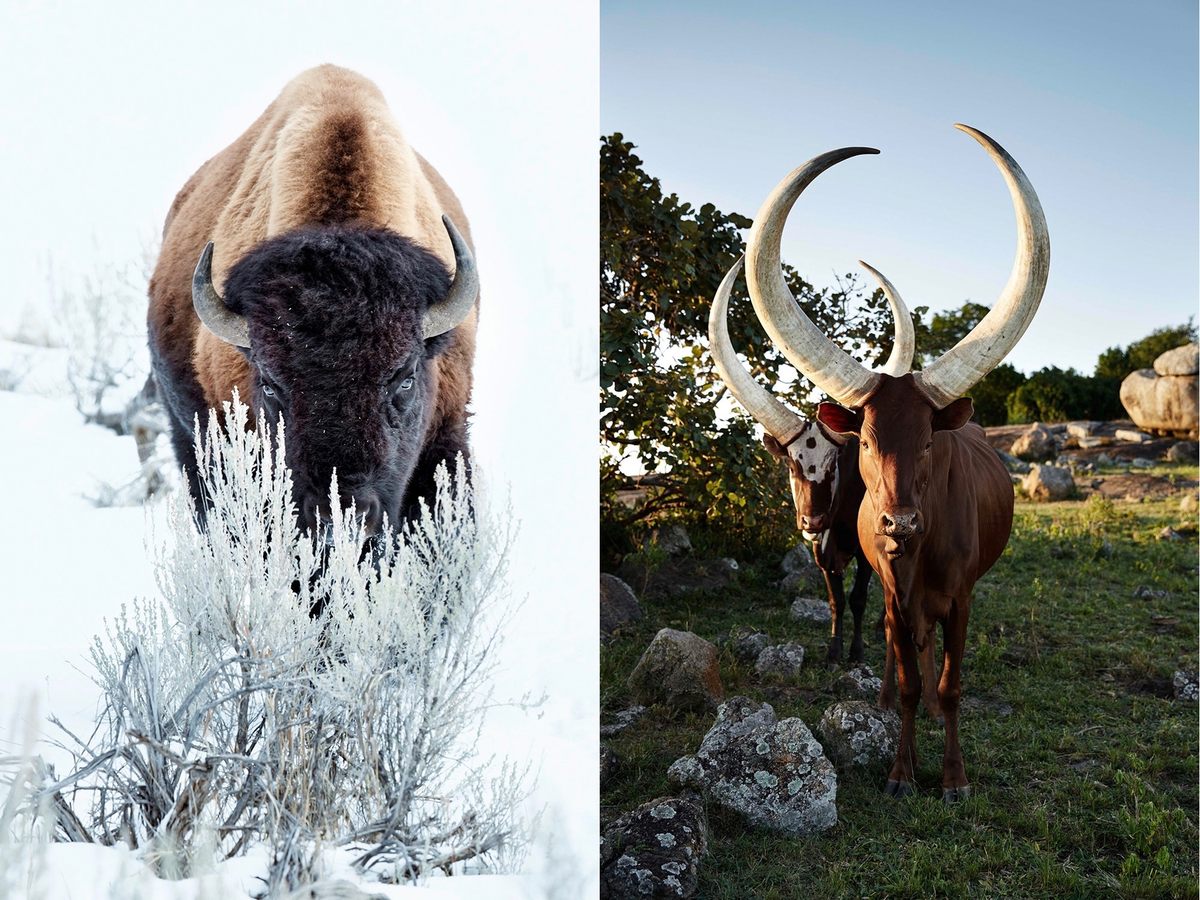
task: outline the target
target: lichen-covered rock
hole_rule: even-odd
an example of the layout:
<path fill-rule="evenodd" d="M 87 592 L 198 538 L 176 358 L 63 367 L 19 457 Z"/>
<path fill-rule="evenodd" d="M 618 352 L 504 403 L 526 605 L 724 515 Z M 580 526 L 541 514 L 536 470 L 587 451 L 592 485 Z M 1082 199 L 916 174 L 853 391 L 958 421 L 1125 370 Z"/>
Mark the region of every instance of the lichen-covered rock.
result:
<path fill-rule="evenodd" d="M 1200 696 L 1197 673 L 1177 669 L 1173 676 L 1173 692 L 1175 699 L 1181 702 L 1196 702 Z"/>
<path fill-rule="evenodd" d="M 803 665 L 805 652 L 804 647 L 797 643 L 786 643 L 765 647 L 758 656 L 755 665 L 755 671 L 760 676 L 766 676 L 775 675 L 787 677 L 792 677 L 799 674 Z"/>
<path fill-rule="evenodd" d="M 770 638 L 767 634 L 745 626 L 735 626 L 730 632 L 728 638 L 728 645 L 734 656 L 740 661 L 746 663 L 755 663 L 762 652 L 770 643 Z"/>
<path fill-rule="evenodd" d="M 1075 484 L 1073 476 L 1068 468 L 1046 465 L 1034 465 L 1022 482 L 1022 488 L 1029 497 L 1036 501 L 1055 501 L 1067 499 L 1075 493 Z"/>
<path fill-rule="evenodd" d="M 808 621 L 823 624 L 831 623 L 831 612 L 827 600 L 810 597 L 799 597 L 793 603 L 790 610 L 791 619 L 798 621 Z"/>
<path fill-rule="evenodd" d="M 1139 428 L 1157 431 L 1196 433 L 1200 393 L 1197 374 L 1161 376 L 1152 369 L 1140 369 L 1128 375 L 1120 385 L 1120 400 L 1132 419 Z"/>
<path fill-rule="evenodd" d="M 1017 474 L 1024 474 L 1028 472 L 1030 468 L 1030 464 L 1012 455 L 1001 450 L 996 450 L 997 455 L 1010 473 Z"/>
<path fill-rule="evenodd" d="M 782 568 L 785 574 L 791 574 L 807 572 L 815 569 L 816 565 L 809 547 L 804 542 L 800 542 L 785 554 L 781 563 Z"/>
<path fill-rule="evenodd" d="M 646 712 L 646 706 L 636 705 L 613 713 L 609 722 L 600 724 L 600 736 L 603 738 L 616 736 L 637 722 Z"/>
<path fill-rule="evenodd" d="M 615 752 L 605 745 L 601 743 L 599 754 L 600 778 L 600 786 L 602 790 L 616 772 L 620 764 L 620 758 Z"/>
<path fill-rule="evenodd" d="M 1179 507 L 1181 513 L 1195 515 L 1200 509 L 1200 500 L 1194 491 L 1185 494 L 1181 499 Z"/>
<path fill-rule="evenodd" d="M 1052 432 L 1040 423 L 1033 423 L 1027 430 L 1017 437 L 1009 450 L 1012 455 L 1027 461 L 1042 461 L 1054 458 L 1057 449 Z"/>
<path fill-rule="evenodd" d="M 610 824 L 601 838 L 601 897 L 622 900 L 626 898 L 690 898 L 696 895 L 699 861 L 708 851 L 707 821 L 702 805 L 693 799 L 664 797 L 652 800 L 623 815 Z"/>
<path fill-rule="evenodd" d="M 650 544 L 670 556 L 679 556 L 691 553 L 693 549 L 689 536 L 683 525 L 677 523 L 665 525 L 655 530 L 651 537 Z"/>
<path fill-rule="evenodd" d="M 827 757 L 841 768 L 891 762 L 895 756 L 899 740 L 900 722 L 895 710 L 879 710 L 869 702 L 857 700 L 835 703 L 826 710 L 818 726 L 818 732 Z"/>
<path fill-rule="evenodd" d="M 610 636 L 623 626 L 642 619 L 643 612 L 633 591 L 625 582 L 613 575 L 602 573 L 600 577 L 600 609 L 599 614 L 600 632 L 602 637 Z"/>
<path fill-rule="evenodd" d="M 853 696 L 863 698 L 877 698 L 882 686 L 882 682 L 867 665 L 861 664 L 844 672 L 838 681 L 839 689 Z"/>
<path fill-rule="evenodd" d="M 692 633 L 665 628 L 659 631 L 629 676 L 628 685 L 637 702 L 647 705 L 659 703 L 677 710 L 700 710 L 713 707 L 723 696 L 723 687 L 720 680 L 717 649 L 714 645 Z"/>
<path fill-rule="evenodd" d="M 771 705 L 736 696 L 720 706 L 715 724 L 705 736 L 696 754 L 678 759 L 667 772 L 670 782 L 699 790 L 711 801 L 741 816 L 752 825 L 793 834 L 806 834 L 826 830 L 837 823 L 836 795 L 837 783 L 836 771 L 803 721 L 797 718 L 778 720 Z"/>
<path fill-rule="evenodd" d="M 1193 376 L 1200 373 L 1200 344 L 1194 342 L 1166 351 L 1158 356 L 1153 363 L 1154 372 L 1160 376 Z"/>
<path fill-rule="evenodd" d="M 1193 441 L 1178 441 L 1171 446 L 1166 452 L 1165 459 L 1170 462 L 1195 464 L 1200 453 L 1200 445 Z"/>

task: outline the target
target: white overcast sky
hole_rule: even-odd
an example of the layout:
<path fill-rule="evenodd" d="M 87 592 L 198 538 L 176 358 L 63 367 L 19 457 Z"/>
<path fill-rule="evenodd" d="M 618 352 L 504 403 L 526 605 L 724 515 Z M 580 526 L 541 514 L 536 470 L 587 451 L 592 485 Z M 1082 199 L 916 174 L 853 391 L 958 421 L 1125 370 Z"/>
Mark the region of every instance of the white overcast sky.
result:
<path fill-rule="evenodd" d="M 778 180 L 800 163 L 827 150 L 849 146 L 876 147 L 882 154 L 848 160 L 822 175 L 797 203 L 784 237 L 783 256 L 819 286 L 867 261 L 888 275 L 910 307 L 956 308 L 968 299 L 991 306 L 1008 277 L 1015 245 L 1014 214 L 1002 178 L 980 147 L 951 125 L 972 124 L 1000 142 L 1024 169 L 1042 200 L 1051 235 L 1052 257 L 1048 288 L 1039 313 L 1009 360 L 1027 372 L 1050 364 L 1091 372 L 1100 351 L 1140 338 L 1157 326 L 1181 324 L 1197 312 L 1198 262 L 1197 0 L 1009 0 L 1005 3 L 872 0 L 843 3 L 694 0 L 604 0 L 601 28 L 601 132 L 622 131 L 663 186 L 686 200 L 752 216 Z"/>
<path fill-rule="evenodd" d="M 46 306 L 46 266 L 65 282 L 108 264 L 132 261 L 157 234 L 175 193 L 200 164 L 241 134 L 294 74 L 328 61 L 360 71 L 380 85 L 407 139 L 443 173 L 459 196 L 474 231 L 482 288 L 473 441 L 480 464 L 499 493 L 511 484 L 512 505 L 521 530 L 511 566 L 517 593 L 529 597 L 509 637 L 510 670 L 500 693 L 549 690 L 550 703 L 538 720 L 514 724 L 514 747 L 524 739 L 559 761 L 546 767 L 548 789 L 566 808 L 566 822 L 589 868 L 594 867 L 594 831 L 598 805 L 595 758 L 598 681 L 596 613 L 598 546 L 595 414 L 597 393 L 597 229 L 598 15 L 595 3 L 546 0 L 426 2 L 167 2 L 41 3 L 1 0 L 0 5 L 0 273 L 0 329 L 13 325 L 26 304 Z"/>

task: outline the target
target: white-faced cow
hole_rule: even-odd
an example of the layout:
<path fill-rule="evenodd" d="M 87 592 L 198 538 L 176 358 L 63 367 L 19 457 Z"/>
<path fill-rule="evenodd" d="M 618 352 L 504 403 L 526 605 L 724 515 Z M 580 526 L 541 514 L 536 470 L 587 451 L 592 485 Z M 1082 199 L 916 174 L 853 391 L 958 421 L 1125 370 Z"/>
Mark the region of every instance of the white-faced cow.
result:
<path fill-rule="evenodd" d="M 856 442 L 831 433 L 819 422 L 805 420 L 784 405 L 743 367 L 730 340 L 727 321 L 730 293 L 743 263 L 740 258 L 725 276 L 714 297 L 708 324 L 710 351 L 717 371 L 735 399 L 764 427 L 763 445 L 787 467 L 798 528 L 813 548 L 813 556 L 825 579 L 831 612 L 831 637 L 826 660 L 831 665 L 840 661 L 843 648 L 843 617 L 846 601 L 843 578 L 850 560 L 857 560 L 856 572 L 849 599 L 854 624 L 848 659 L 859 663 L 863 657 L 862 620 L 872 571 L 860 547 L 857 531 L 858 509 L 865 491 L 858 469 Z M 914 328 L 908 311 L 890 283 L 879 273 L 867 266 L 880 282 L 895 321 L 895 337 L 891 353 L 882 370 L 894 376 L 909 371 L 914 351 Z"/>
<path fill-rule="evenodd" d="M 205 163 L 179 192 L 167 216 L 159 260 L 151 282 L 148 324 L 154 376 L 169 414 L 175 453 L 201 503 L 192 448 L 193 423 L 238 392 L 251 409 L 285 421 L 287 456 L 302 524 L 314 531 L 329 517 L 329 480 L 336 469 L 344 505 L 355 504 L 370 531 L 412 514 L 420 497 L 432 494 L 434 468 L 468 449 L 466 406 L 471 392 L 478 286 L 468 225 L 458 200 L 436 171 L 407 144 L 376 85 L 346 69 L 323 65 L 297 76 L 240 138 Z"/>
<path fill-rule="evenodd" d="M 887 783 L 887 792 L 897 797 L 912 792 L 916 757 L 914 722 L 921 686 L 918 655 L 934 641 L 933 627 L 941 624 L 945 658 L 937 693 L 945 719 L 942 799 L 952 803 L 970 792 L 957 736 L 962 660 L 973 586 L 1001 555 L 1011 532 L 1014 492 L 1007 472 L 971 418 L 972 402 L 964 395 L 1012 350 L 1033 318 L 1045 289 L 1049 264 L 1049 235 L 1037 195 L 1019 166 L 997 143 L 976 129 L 958 125 L 984 148 L 1004 176 L 1016 211 L 1018 242 L 1014 268 L 999 300 L 971 333 L 921 372 L 896 376 L 868 371 L 831 341 L 805 316 L 787 289 L 780 267 L 780 238 L 788 212 L 808 184 L 827 168 L 850 157 L 878 151 L 853 147 L 823 154 L 794 170 L 771 193 L 756 216 L 747 251 L 747 285 L 760 320 L 791 363 L 839 404 L 821 404 L 817 420 L 832 432 L 858 438 L 859 467 L 866 489 L 857 520 L 860 543 L 883 586 L 891 646 L 897 660 L 902 717 L 899 749 Z"/>

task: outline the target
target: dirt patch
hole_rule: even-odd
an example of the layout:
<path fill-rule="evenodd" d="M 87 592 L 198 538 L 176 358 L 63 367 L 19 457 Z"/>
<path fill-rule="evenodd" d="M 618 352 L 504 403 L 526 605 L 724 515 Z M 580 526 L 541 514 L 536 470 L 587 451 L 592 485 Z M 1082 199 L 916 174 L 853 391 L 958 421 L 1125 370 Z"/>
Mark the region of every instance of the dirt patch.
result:
<path fill-rule="evenodd" d="M 1123 500 L 1135 502 L 1166 499 L 1183 490 L 1194 489 L 1198 482 L 1176 478 L 1174 481 L 1165 477 L 1141 473 L 1130 473 L 1084 477 L 1076 478 L 1077 485 L 1083 495 L 1097 493 L 1110 500 Z"/>

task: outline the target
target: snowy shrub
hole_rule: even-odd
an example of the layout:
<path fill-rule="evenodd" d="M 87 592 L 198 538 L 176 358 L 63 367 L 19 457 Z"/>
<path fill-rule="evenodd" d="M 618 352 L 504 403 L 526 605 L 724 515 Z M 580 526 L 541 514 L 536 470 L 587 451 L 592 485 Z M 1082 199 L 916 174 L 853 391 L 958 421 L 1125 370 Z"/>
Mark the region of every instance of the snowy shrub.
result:
<path fill-rule="evenodd" d="M 147 289 L 152 254 L 138 264 L 112 265 L 85 277 L 73 288 L 62 288 L 51 283 L 52 308 L 57 332 L 68 351 L 67 379 L 77 409 L 86 421 L 103 425 L 121 433 L 125 432 L 123 407 L 136 386 L 144 380 L 148 371 L 145 316 Z"/>
<path fill-rule="evenodd" d="M 367 542 L 352 508 L 337 517 L 329 541 L 315 542 L 298 529 L 279 425 L 277 445 L 262 425 L 249 431 L 247 410 L 235 400 L 225 410 L 228 432 L 213 422 L 195 444 L 207 503 L 206 523 L 200 527 L 188 491 L 177 492 L 168 503 L 170 547 L 160 552 L 156 571 L 162 600 L 134 602 L 108 625 L 90 651 L 103 706 L 95 737 L 64 740 L 76 757 L 75 772 L 40 792 L 66 795 L 91 839 L 142 848 L 163 873 L 185 875 L 210 864 L 213 852 L 232 857 L 264 843 L 273 855 L 267 890 L 272 895 L 319 879 L 323 852 L 348 854 L 356 868 L 387 881 L 415 881 L 434 870 L 460 871 L 465 863 L 494 870 L 519 851 L 525 829 L 516 812 L 527 792 L 529 769 L 480 755 L 476 742 L 489 695 L 499 630 L 507 618 L 506 561 L 511 534 L 468 482 L 464 466 L 438 472 L 436 501 L 415 522 Z"/>

